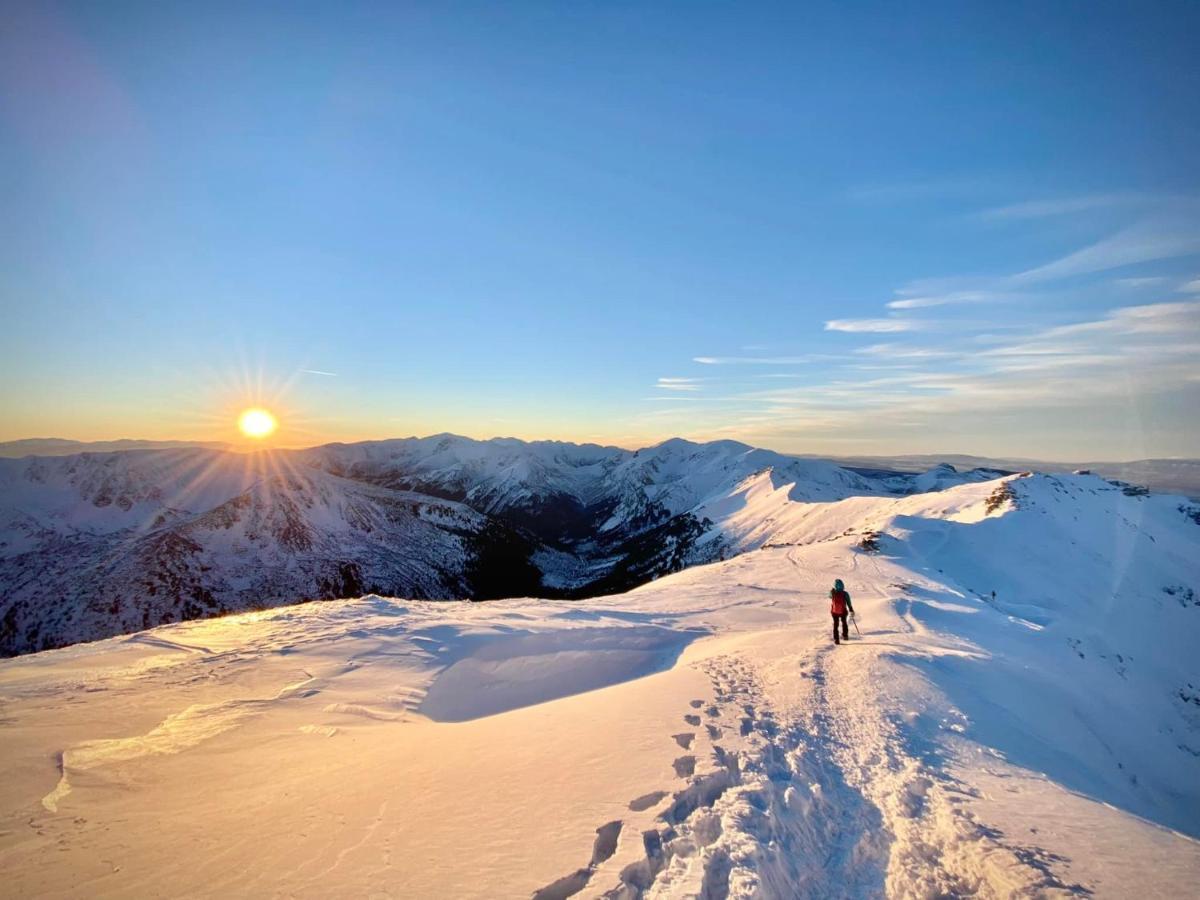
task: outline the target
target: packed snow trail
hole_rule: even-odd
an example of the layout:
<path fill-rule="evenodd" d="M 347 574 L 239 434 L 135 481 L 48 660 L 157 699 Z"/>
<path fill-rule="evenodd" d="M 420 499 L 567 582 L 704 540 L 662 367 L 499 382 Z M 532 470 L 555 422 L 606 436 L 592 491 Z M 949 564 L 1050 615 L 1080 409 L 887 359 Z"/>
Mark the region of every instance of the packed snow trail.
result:
<path fill-rule="evenodd" d="M 1173 631 L 1149 657 L 1140 623 L 1097 614 L 1095 598 L 1114 570 L 1072 572 L 1035 525 L 1049 519 L 1030 501 L 1020 530 L 979 515 L 985 537 L 976 543 L 972 524 L 905 515 L 898 523 L 834 519 L 835 509 L 808 510 L 803 526 L 826 534 L 813 543 L 768 548 L 673 575 L 627 594 L 581 602 L 414 603 L 370 597 L 190 623 L 0 663 L 0 863 L 13 896 L 284 896 L 709 898 L 1184 895 L 1199 879 L 1200 724 L 1186 698 L 1189 657 L 1175 648 L 1195 638 L 1194 608 L 1166 591 L 1156 613 Z M 1145 517 L 1130 555 L 1174 589 L 1192 579 L 1195 559 Z M 848 583 L 863 634 L 832 646 L 827 587 L 839 576 Z M 969 521 L 993 490 L 985 484 L 930 501 Z M 863 552 L 865 525 L 880 530 L 880 553 Z M 983 547 L 1006 557 L 981 576 Z M 1047 597 L 1037 587 L 1055 578 L 1067 584 Z"/>

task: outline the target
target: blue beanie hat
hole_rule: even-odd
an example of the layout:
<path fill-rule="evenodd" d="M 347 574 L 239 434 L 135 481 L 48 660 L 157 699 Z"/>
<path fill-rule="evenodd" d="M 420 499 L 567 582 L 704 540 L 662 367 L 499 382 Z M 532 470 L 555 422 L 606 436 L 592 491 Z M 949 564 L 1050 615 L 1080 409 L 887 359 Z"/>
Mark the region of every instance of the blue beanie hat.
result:
<path fill-rule="evenodd" d="M 844 590 L 844 586 L 841 579 L 836 579 L 834 583 L 834 590 Z"/>

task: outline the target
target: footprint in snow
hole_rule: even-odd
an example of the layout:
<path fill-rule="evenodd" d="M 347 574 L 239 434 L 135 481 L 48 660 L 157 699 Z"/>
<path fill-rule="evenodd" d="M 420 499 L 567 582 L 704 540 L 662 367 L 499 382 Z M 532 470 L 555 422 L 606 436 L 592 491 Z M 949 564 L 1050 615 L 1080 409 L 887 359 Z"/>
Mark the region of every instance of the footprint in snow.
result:
<path fill-rule="evenodd" d="M 618 840 L 623 824 L 619 819 L 598 827 L 592 855 L 588 865 L 558 879 L 533 893 L 532 900 L 564 900 L 584 890 L 596 868 L 611 857 L 616 851 Z"/>
<path fill-rule="evenodd" d="M 667 791 L 656 791 L 643 795 L 629 802 L 628 807 L 631 811 L 639 812 L 650 808 L 656 805 L 667 795 Z"/>
<path fill-rule="evenodd" d="M 677 776 L 682 778 L 689 777 L 694 774 L 696 762 L 695 756 L 687 755 L 678 758 L 672 763 Z"/>

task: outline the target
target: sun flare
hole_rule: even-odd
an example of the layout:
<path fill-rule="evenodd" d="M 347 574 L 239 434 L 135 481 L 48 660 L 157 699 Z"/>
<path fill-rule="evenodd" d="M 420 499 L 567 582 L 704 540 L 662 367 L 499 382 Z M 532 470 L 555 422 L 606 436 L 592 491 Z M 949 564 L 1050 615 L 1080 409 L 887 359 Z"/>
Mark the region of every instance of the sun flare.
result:
<path fill-rule="evenodd" d="M 266 409 L 258 408 L 248 408 L 241 413 L 238 419 L 238 428 L 246 437 L 254 439 L 262 439 L 268 437 L 276 430 L 278 423 L 274 415 Z"/>

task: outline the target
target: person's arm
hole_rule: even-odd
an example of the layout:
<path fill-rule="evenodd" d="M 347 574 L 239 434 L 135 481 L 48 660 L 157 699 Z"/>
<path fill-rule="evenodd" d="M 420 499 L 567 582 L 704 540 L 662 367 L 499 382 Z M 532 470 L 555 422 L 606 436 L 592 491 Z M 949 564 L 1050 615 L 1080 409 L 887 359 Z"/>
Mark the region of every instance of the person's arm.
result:
<path fill-rule="evenodd" d="M 852 613 L 854 612 L 854 610 L 848 590 L 845 594 L 846 594 L 847 606 L 848 611 Z"/>

